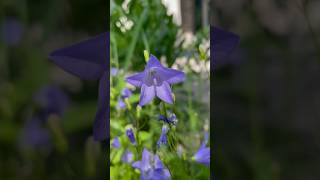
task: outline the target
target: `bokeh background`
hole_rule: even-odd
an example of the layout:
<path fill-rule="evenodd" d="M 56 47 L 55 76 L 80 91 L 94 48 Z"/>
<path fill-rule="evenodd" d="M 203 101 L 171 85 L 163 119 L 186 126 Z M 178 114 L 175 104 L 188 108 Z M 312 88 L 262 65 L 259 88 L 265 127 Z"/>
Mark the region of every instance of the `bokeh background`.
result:
<path fill-rule="evenodd" d="M 212 81 L 213 102 L 212 121 L 214 137 L 214 170 L 217 179 L 229 180 L 238 179 L 252 179 L 259 180 L 270 179 L 274 180 L 281 179 L 299 180 L 304 179 L 315 180 L 320 178 L 320 154 L 319 138 L 320 116 L 319 112 L 320 104 L 320 88 L 319 84 L 320 72 L 319 40 L 320 34 L 319 14 L 320 2 L 316 0 L 290 0 L 286 1 L 268 0 L 212 0 L 210 4 L 211 10 L 210 23 L 240 35 L 240 44 L 238 48 L 214 74 Z"/>
<path fill-rule="evenodd" d="M 67 73 L 49 61 L 47 57 L 51 51 L 90 37 L 108 30 L 109 4 L 106 0 L 57 0 L 0 0 L 0 7 L 0 170 L 0 179 L 107 179 L 107 142 L 96 143 L 92 138 L 92 126 L 97 105 L 98 82 L 83 81 L 76 77 Z"/>

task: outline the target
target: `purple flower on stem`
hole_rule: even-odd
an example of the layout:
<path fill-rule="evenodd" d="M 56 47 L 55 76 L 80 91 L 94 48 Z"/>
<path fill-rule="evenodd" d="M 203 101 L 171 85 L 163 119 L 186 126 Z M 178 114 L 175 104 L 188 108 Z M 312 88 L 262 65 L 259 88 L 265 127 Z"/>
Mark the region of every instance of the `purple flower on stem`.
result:
<path fill-rule="evenodd" d="M 126 131 L 126 134 L 128 138 L 133 145 L 136 145 L 136 142 L 135 137 L 133 131 L 133 129 L 132 128 L 128 128 Z"/>
<path fill-rule="evenodd" d="M 202 142 L 200 147 L 198 151 L 196 152 L 192 158 L 194 160 L 197 162 L 205 165 L 208 166 L 210 165 L 210 147 L 205 147 L 208 141 L 208 133 L 205 133 L 205 138 L 203 142 Z"/>
<path fill-rule="evenodd" d="M 115 148 L 117 149 L 121 147 L 121 145 L 118 137 L 115 137 L 112 141 L 111 145 Z"/>
<path fill-rule="evenodd" d="M 121 159 L 122 162 L 126 163 L 131 164 L 133 160 L 133 153 L 131 152 L 132 151 L 126 150 L 122 156 Z"/>
<path fill-rule="evenodd" d="M 152 99 L 156 96 L 165 102 L 170 104 L 174 104 L 173 103 L 172 91 L 170 85 L 178 83 L 183 81 L 185 77 L 184 73 L 180 71 L 168 68 L 163 67 L 160 63 L 155 56 L 151 55 L 147 64 L 144 71 L 133 75 L 126 78 L 127 82 L 137 87 L 141 87 L 141 92 L 139 104 L 141 106 L 148 104 Z"/>
<path fill-rule="evenodd" d="M 121 97 L 125 99 L 126 98 L 127 98 L 131 97 L 132 93 L 131 90 L 127 89 L 129 88 L 124 88 L 121 93 Z"/>
<path fill-rule="evenodd" d="M 197 162 L 205 165 L 208 166 L 210 165 L 210 148 L 206 147 L 202 147 L 194 154 L 193 159 Z"/>
<path fill-rule="evenodd" d="M 125 109 L 126 107 L 126 105 L 124 101 L 120 98 L 117 103 L 117 109 Z"/>
<path fill-rule="evenodd" d="M 176 125 L 176 124 L 178 121 L 175 114 L 173 113 L 168 117 L 170 118 L 168 118 L 163 115 L 159 115 L 158 119 L 161 121 L 162 121 L 169 124 Z"/>
<path fill-rule="evenodd" d="M 213 68 L 215 69 L 225 64 L 224 60 L 235 48 L 239 42 L 239 37 L 236 35 L 230 32 L 228 32 L 216 27 L 211 27 L 210 30 L 210 35 L 212 38 L 211 42 L 210 40 L 211 54 L 211 61 L 213 64 Z"/>
<path fill-rule="evenodd" d="M 163 164 L 160 159 L 158 155 L 153 156 L 145 147 L 142 153 L 142 159 L 139 161 L 134 162 L 132 165 L 132 167 L 139 169 L 141 174 L 140 176 L 140 180 L 166 180 L 170 179 L 170 175 L 171 176 L 169 171 Z M 153 164 L 150 163 L 154 162 L 153 163 Z"/>
<path fill-rule="evenodd" d="M 112 67 L 110 73 L 110 75 L 114 77 L 115 76 L 117 75 L 118 71 L 118 69 L 114 67 Z"/>
<path fill-rule="evenodd" d="M 75 44 L 64 48 L 59 49 L 51 53 L 49 57 L 55 64 L 59 66 L 63 69 L 83 79 L 88 80 L 99 80 L 99 92 L 98 109 L 96 114 L 93 129 L 94 140 L 103 140 L 109 137 L 109 122 L 108 118 L 109 110 L 109 78 L 109 42 L 110 38 L 109 36 L 109 32 L 98 35 L 98 36 Z"/>
<path fill-rule="evenodd" d="M 162 144 L 165 145 L 167 144 L 167 136 L 168 128 L 165 124 L 162 128 L 162 132 L 159 139 L 157 143 L 157 146 L 159 149 Z"/>

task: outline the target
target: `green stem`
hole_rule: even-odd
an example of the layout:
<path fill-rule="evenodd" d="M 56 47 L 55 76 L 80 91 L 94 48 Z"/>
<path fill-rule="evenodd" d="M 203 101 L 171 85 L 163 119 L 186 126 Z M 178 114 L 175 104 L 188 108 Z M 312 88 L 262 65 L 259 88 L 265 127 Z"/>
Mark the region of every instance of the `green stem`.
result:
<path fill-rule="evenodd" d="M 138 21 L 134 31 L 133 34 L 133 38 L 129 47 L 127 55 L 125 59 L 124 69 L 125 71 L 127 70 L 131 59 L 133 55 L 133 53 L 135 49 L 136 44 L 143 25 L 147 17 L 148 12 L 148 8 L 145 8 L 140 17 Z"/>

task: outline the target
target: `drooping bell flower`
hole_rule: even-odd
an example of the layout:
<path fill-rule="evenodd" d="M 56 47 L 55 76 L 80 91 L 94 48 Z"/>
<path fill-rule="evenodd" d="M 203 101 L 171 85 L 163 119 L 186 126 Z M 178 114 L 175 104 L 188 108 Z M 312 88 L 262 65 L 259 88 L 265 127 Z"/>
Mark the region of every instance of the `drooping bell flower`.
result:
<path fill-rule="evenodd" d="M 129 88 L 124 88 L 121 93 L 121 96 L 123 99 L 131 97 L 132 93 L 131 90 L 127 89 Z"/>
<path fill-rule="evenodd" d="M 115 137 L 112 141 L 111 145 L 113 145 L 111 146 L 117 149 L 121 147 L 121 145 L 118 137 Z"/>
<path fill-rule="evenodd" d="M 167 143 L 167 137 L 168 127 L 165 125 L 163 125 L 162 130 L 162 132 L 158 141 L 157 142 L 157 146 L 159 149 L 161 145 L 166 145 Z"/>
<path fill-rule="evenodd" d="M 147 104 L 152 101 L 152 99 L 156 96 L 166 103 L 173 104 L 173 100 L 172 91 L 170 85 L 178 83 L 183 81 L 185 77 L 184 73 L 180 71 L 164 67 L 158 60 L 155 56 L 152 55 L 151 54 L 144 71 L 133 75 L 126 78 L 127 82 L 137 87 L 141 87 L 141 91 L 139 105 L 143 106 Z"/>
<path fill-rule="evenodd" d="M 210 148 L 206 147 L 202 147 L 194 154 L 193 159 L 197 162 L 205 165 L 208 166 L 210 165 Z"/>
<path fill-rule="evenodd" d="M 117 102 L 117 104 L 116 108 L 119 109 L 125 109 L 126 107 L 126 105 L 124 101 L 120 98 L 119 99 Z"/>
<path fill-rule="evenodd" d="M 122 156 L 121 159 L 122 162 L 130 164 L 133 162 L 133 153 L 131 151 L 127 150 L 126 150 Z"/>
<path fill-rule="evenodd" d="M 109 32 L 106 32 L 90 39 L 57 50 L 51 53 L 49 57 L 50 60 L 63 69 L 85 80 L 99 80 L 99 90 L 98 109 L 96 114 L 94 123 L 93 128 L 93 135 L 95 140 L 103 140 L 109 137 L 109 122 L 108 118 L 109 110 L 109 87 L 108 89 L 109 79 Z"/>
<path fill-rule="evenodd" d="M 140 180 L 169 180 L 171 176 L 169 171 L 163 164 L 160 159 L 158 155 L 152 155 L 145 147 L 142 153 L 142 159 L 139 161 L 134 162 L 132 165 L 132 167 L 140 170 Z"/>
<path fill-rule="evenodd" d="M 115 77 L 118 73 L 118 69 L 114 67 L 112 67 L 110 73 L 111 76 Z"/>
<path fill-rule="evenodd" d="M 173 112 L 170 116 L 169 114 L 169 117 L 167 117 L 163 115 L 159 115 L 158 118 L 159 120 L 169 124 L 176 125 L 178 121 L 175 114 Z"/>
<path fill-rule="evenodd" d="M 210 30 L 211 41 L 210 42 L 210 57 L 213 69 L 215 69 L 225 64 L 225 59 L 235 48 L 239 42 L 239 37 L 233 33 L 229 32 L 228 32 L 217 27 L 211 27 Z"/>
<path fill-rule="evenodd" d="M 205 133 L 205 138 L 197 152 L 196 152 L 192 158 L 192 160 L 196 161 L 197 162 L 205 165 L 208 166 L 210 165 L 210 147 L 206 147 L 206 145 L 208 141 L 208 135 L 209 134 Z"/>
<path fill-rule="evenodd" d="M 136 145 L 136 140 L 134 135 L 133 130 L 132 128 L 127 128 L 126 130 L 126 134 L 130 142 L 134 145 Z"/>

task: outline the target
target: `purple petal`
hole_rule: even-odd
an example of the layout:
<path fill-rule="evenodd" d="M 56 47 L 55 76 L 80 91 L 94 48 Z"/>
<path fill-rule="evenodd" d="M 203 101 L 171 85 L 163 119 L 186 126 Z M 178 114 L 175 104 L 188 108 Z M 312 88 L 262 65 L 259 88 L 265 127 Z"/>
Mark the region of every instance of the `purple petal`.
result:
<path fill-rule="evenodd" d="M 110 73 L 111 76 L 116 76 L 118 72 L 118 69 L 114 67 L 112 67 Z"/>
<path fill-rule="evenodd" d="M 117 103 L 117 107 L 115 108 L 120 109 L 125 109 L 126 107 L 126 105 L 122 99 L 119 99 Z"/>
<path fill-rule="evenodd" d="M 154 98 L 155 94 L 155 87 L 153 86 L 148 86 L 144 84 L 142 84 L 140 98 L 139 105 L 142 106 L 143 106 L 148 103 Z"/>
<path fill-rule="evenodd" d="M 184 81 L 185 77 L 185 76 L 184 72 L 168 68 L 161 68 L 157 69 L 157 71 L 162 80 L 166 81 L 170 84 L 174 84 L 179 83 L 183 81 Z"/>
<path fill-rule="evenodd" d="M 133 153 L 130 151 L 128 150 L 127 149 L 123 155 L 122 154 L 121 161 L 125 163 L 129 163 L 130 164 L 133 160 Z"/>
<path fill-rule="evenodd" d="M 109 92 L 108 83 L 109 81 L 108 72 L 105 72 L 101 79 L 100 78 L 99 87 L 99 94 L 98 107 L 98 111 L 97 111 L 94 123 L 93 130 L 94 139 L 99 141 L 107 138 L 109 134 L 109 122 L 108 118 L 109 114 L 109 102 L 108 98 Z"/>
<path fill-rule="evenodd" d="M 148 61 L 145 69 L 148 69 L 152 67 L 163 67 L 157 58 L 151 54 L 149 60 Z"/>
<path fill-rule="evenodd" d="M 203 141 L 201 145 L 201 148 L 205 148 L 205 146 L 206 146 L 208 142 L 209 136 L 208 132 L 205 132 L 204 140 Z"/>
<path fill-rule="evenodd" d="M 139 87 L 142 85 L 142 82 L 144 78 L 145 74 L 144 72 L 140 72 L 142 73 L 138 73 L 133 75 L 126 78 L 126 81 L 134 86 Z"/>
<path fill-rule="evenodd" d="M 159 149 L 162 144 L 165 145 L 167 144 L 167 136 L 168 128 L 165 124 L 162 128 L 162 132 L 158 141 L 157 142 L 157 146 Z"/>
<path fill-rule="evenodd" d="M 141 161 L 137 161 L 133 163 L 132 162 L 132 167 L 140 170 L 141 168 Z"/>
<path fill-rule="evenodd" d="M 203 148 L 201 147 L 194 156 L 195 161 L 197 161 L 199 163 L 209 166 L 210 164 L 210 148 Z"/>
<path fill-rule="evenodd" d="M 165 102 L 171 104 L 173 104 L 173 100 L 172 93 L 170 86 L 166 81 L 163 81 L 161 85 L 160 86 L 156 86 L 156 93 L 157 97 L 158 97 Z"/>
<path fill-rule="evenodd" d="M 156 180 L 169 180 L 171 175 L 170 174 L 169 170 L 167 169 L 156 169 L 152 171 L 149 176 L 149 179 Z"/>
<path fill-rule="evenodd" d="M 151 157 L 152 156 L 150 152 L 145 148 L 144 149 L 142 153 L 141 169 L 141 171 L 145 172 L 146 171 L 150 169 L 151 167 L 150 163 Z"/>
<path fill-rule="evenodd" d="M 107 48 L 109 45 L 109 33 L 108 32 L 99 35 L 95 37 L 72 45 L 64 48 L 59 49 L 50 54 L 49 59 L 53 60 L 52 61 L 63 69 L 81 78 L 90 80 L 99 79 L 103 74 L 106 70 L 108 66 L 107 57 L 109 57 L 109 48 Z"/>
<path fill-rule="evenodd" d="M 154 163 L 155 169 L 161 169 L 165 168 L 158 155 L 155 155 L 154 159 Z"/>
<path fill-rule="evenodd" d="M 210 41 L 211 53 L 211 60 L 213 63 L 213 67 L 220 66 L 218 65 L 223 63 L 223 59 L 232 52 L 239 42 L 239 37 L 236 35 L 230 32 L 228 32 L 216 27 L 211 27 L 210 36 L 212 37 L 212 41 Z"/>
<path fill-rule="evenodd" d="M 124 88 L 121 93 L 122 98 L 127 98 L 131 97 L 132 93 L 131 90 L 127 89 L 129 88 Z"/>
<path fill-rule="evenodd" d="M 128 138 L 133 145 L 136 145 L 136 142 L 134 134 L 132 128 L 128 128 L 126 131 L 126 134 Z"/>
<path fill-rule="evenodd" d="M 118 137 L 116 137 L 112 140 L 112 144 L 111 144 L 113 147 L 117 149 L 121 147 L 121 145 Z"/>

